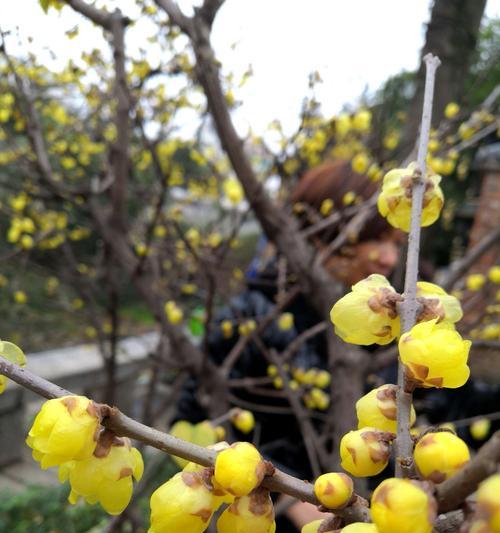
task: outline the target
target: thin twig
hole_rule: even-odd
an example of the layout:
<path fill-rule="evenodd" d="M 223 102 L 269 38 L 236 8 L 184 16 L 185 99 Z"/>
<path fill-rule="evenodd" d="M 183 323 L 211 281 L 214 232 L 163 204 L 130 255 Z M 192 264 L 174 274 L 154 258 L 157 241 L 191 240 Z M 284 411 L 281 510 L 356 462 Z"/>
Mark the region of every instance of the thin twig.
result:
<path fill-rule="evenodd" d="M 426 76 L 421 129 L 418 152 L 418 168 L 413 177 L 411 221 L 409 234 L 404 293 L 404 300 L 400 311 L 402 333 L 409 331 L 415 323 L 417 311 L 416 288 L 418 273 L 418 268 L 420 241 L 421 219 L 424 193 L 427 149 L 431 123 L 435 73 L 440 63 L 439 59 L 431 54 L 427 54 L 424 58 L 426 66 Z M 397 431 L 397 438 L 395 442 L 396 460 L 396 476 L 401 477 L 406 477 L 411 473 L 412 458 L 412 441 L 410 433 L 410 417 L 412 397 L 411 393 L 405 391 L 405 372 L 404 365 L 399 360 L 398 377 L 399 390 L 398 394 Z"/>

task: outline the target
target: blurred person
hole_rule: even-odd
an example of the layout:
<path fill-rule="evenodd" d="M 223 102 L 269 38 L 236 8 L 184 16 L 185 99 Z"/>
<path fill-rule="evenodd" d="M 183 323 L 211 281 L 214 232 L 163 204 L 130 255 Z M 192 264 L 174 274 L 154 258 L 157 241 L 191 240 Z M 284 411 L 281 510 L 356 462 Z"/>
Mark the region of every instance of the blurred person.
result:
<path fill-rule="evenodd" d="M 334 161 L 325 163 L 306 172 L 293 191 L 291 199 L 303 230 L 328 215 L 322 207 L 326 200 L 332 207 L 331 211 L 340 214 L 339 224 L 311 235 L 310 239 L 320 253 L 340 233 L 351 218 L 356 206 L 369 199 L 377 191 L 377 185 L 367 177 L 353 171 L 349 161 Z M 277 294 L 278 259 L 273 246 L 264 240 L 246 275 L 246 289 L 231 300 L 230 305 L 221 309 L 218 313 L 209 338 L 209 355 L 217 364 L 221 364 L 239 339 L 237 325 L 248 319 L 261 319 L 272 312 Z M 235 390 L 235 405 L 252 410 L 255 416 L 259 435 L 258 447 L 262 454 L 284 471 L 303 479 L 312 478 L 312 473 L 298 424 L 293 414 L 283 415 L 279 410 L 288 405 L 284 398 L 266 398 L 251 391 Z M 347 243 L 324 262 L 326 270 L 348 290 L 350 286 L 371 274 L 376 273 L 389 277 L 399 260 L 402 234 L 393 228 L 375 211 L 355 240 Z M 322 320 L 302 295 L 298 295 L 283 311 L 293 314 L 293 326 L 287 330 L 280 329 L 275 321 L 260 334 L 264 344 L 280 353 L 301 333 Z M 292 367 L 306 370 L 311 368 L 326 369 L 327 351 L 325 335 L 321 334 L 310 339 L 300 347 L 291 362 Z M 230 379 L 266 376 L 268 363 L 255 344 L 250 341 L 231 371 Z M 297 531 L 304 524 L 320 516 L 314 506 L 301 503 L 291 507 L 287 513 L 291 523 L 282 518 L 278 520 L 278 529 L 284 533 Z M 196 399 L 197 383 L 191 380 L 180 400 L 178 418 L 198 422 L 207 418 L 207 414 Z M 219 326 L 224 321 L 232 321 L 234 333 L 228 339 Z M 249 435 L 236 434 L 241 440 L 247 439 Z M 259 404 L 268 406 L 259 412 Z M 279 408 L 273 413 L 273 407 Z"/>

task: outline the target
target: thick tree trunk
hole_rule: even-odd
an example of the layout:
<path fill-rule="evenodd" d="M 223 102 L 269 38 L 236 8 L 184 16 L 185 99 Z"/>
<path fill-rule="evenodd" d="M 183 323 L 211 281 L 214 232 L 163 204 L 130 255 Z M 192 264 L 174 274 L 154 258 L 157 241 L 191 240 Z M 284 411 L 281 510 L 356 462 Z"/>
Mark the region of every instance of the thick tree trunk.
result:
<path fill-rule="evenodd" d="M 469 70 L 471 59 L 475 49 L 478 37 L 481 20 L 486 6 L 486 0 L 435 0 L 432 10 L 431 19 L 427 27 L 425 43 L 421 53 L 421 62 L 416 81 L 416 91 L 410 107 L 408 121 L 404 136 L 404 145 L 405 151 L 410 151 L 413 147 L 418 134 L 418 126 L 421 116 L 425 78 L 425 66 L 422 58 L 428 53 L 432 53 L 440 58 L 442 64 L 437 72 L 433 111 L 433 125 L 439 124 L 447 103 L 452 101 L 460 102 L 462 98 L 465 80 Z"/>

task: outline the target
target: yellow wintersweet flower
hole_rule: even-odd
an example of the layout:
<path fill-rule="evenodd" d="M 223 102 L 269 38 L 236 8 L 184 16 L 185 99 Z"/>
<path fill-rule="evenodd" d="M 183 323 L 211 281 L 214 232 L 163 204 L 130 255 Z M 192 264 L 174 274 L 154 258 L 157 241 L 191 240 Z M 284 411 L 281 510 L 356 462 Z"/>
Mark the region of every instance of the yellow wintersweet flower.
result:
<path fill-rule="evenodd" d="M 380 430 L 395 433 L 397 429 L 397 403 L 396 399 L 398 386 L 390 384 L 385 384 L 371 391 L 365 395 L 356 402 L 356 410 L 358 421 L 358 429 L 365 427 L 374 427 Z M 411 408 L 411 425 L 415 424 L 416 414 L 413 405 Z"/>
<path fill-rule="evenodd" d="M 370 161 L 366 154 L 362 153 L 358 153 L 360 154 L 355 155 L 351 162 L 351 166 L 354 171 L 359 174 L 363 175 L 367 172 L 369 165 Z"/>
<path fill-rule="evenodd" d="M 235 413 L 231 417 L 231 421 L 236 428 L 240 431 L 245 434 L 250 433 L 253 429 L 255 425 L 255 419 L 253 413 L 250 411 L 241 409 L 237 409 Z"/>
<path fill-rule="evenodd" d="M 491 282 L 498 284 L 500 284 L 500 266 L 496 265 L 498 266 L 491 267 L 488 272 L 488 277 Z"/>
<path fill-rule="evenodd" d="M 369 110 L 363 108 L 358 111 L 354 116 L 352 120 L 352 125 L 354 129 L 362 133 L 366 133 L 370 130 L 372 115 Z"/>
<path fill-rule="evenodd" d="M 177 305 L 175 301 L 170 300 L 165 303 L 164 308 L 165 313 L 168 321 L 172 324 L 179 324 L 183 319 L 183 313 L 181 309 Z"/>
<path fill-rule="evenodd" d="M 466 443 L 456 435 L 448 431 L 428 433 L 421 438 L 415 446 L 414 455 L 415 463 L 422 477 L 436 483 L 440 483 L 456 474 L 470 459 L 470 454 Z"/>
<path fill-rule="evenodd" d="M 26 365 L 26 358 L 24 352 L 16 345 L 10 342 L 0 340 L 0 356 L 17 365 L 23 367 Z M 0 394 L 4 392 L 7 384 L 7 379 L 4 375 L 0 375 Z"/>
<path fill-rule="evenodd" d="M 437 505 L 433 497 L 425 491 L 418 482 L 405 479 L 390 478 L 383 481 L 374 491 L 371 500 L 371 515 L 379 533 L 431 533 L 436 515 Z"/>
<path fill-rule="evenodd" d="M 228 448 L 219 452 L 216 459 L 214 477 L 217 483 L 226 491 L 234 495 L 239 497 L 247 495 L 261 483 L 266 471 L 266 465 L 258 450 L 251 444 L 247 442 L 237 442 Z"/>
<path fill-rule="evenodd" d="M 393 132 L 388 133 L 384 138 L 383 141 L 383 146 L 388 149 L 391 150 L 395 149 L 398 145 L 400 140 L 400 136 L 398 132 Z"/>
<path fill-rule="evenodd" d="M 356 200 L 356 196 L 355 192 L 351 191 L 349 191 L 345 193 L 342 199 L 342 201 L 343 205 L 347 206 L 352 204 Z"/>
<path fill-rule="evenodd" d="M 234 330 L 232 322 L 229 320 L 223 320 L 220 325 L 223 337 L 227 339 L 231 338 L 233 336 Z"/>
<path fill-rule="evenodd" d="M 251 319 L 249 319 L 240 324 L 238 328 L 238 331 L 241 336 L 247 336 L 251 334 L 252 332 L 256 330 L 257 326 L 255 320 Z"/>
<path fill-rule="evenodd" d="M 472 341 L 463 340 L 460 335 L 453 327 L 446 324 L 437 324 L 437 319 L 416 324 L 409 332 L 402 335 L 399 342 L 399 351 L 401 360 L 405 364 L 408 377 L 421 387 L 439 387 L 456 388 L 464 385 L 470 374 L 470 370 L 467 364 L 468 355 Z"/>
<path fill-rule="evenodd" d="M 14 292 L 13 296 L 15 303 L 22 305 L 26 303 L 28 299 L 27 295 L 24 291 L 20 290 L 18 290 Z"/>
<path fill-rule="evenodd" d="M 483 287 L 486 282 L 486 277 L 482 274 L 478 273 L 476 274 L 472 274 L 466 277 L 466 286 L 468 290 L 473 291 L 478 291 Z"/>
<path fill-rule="evenodd" d="M 317 387 L 323 389 L 329 386 L 331 382 L 331 376 L 329 372 L 325 370 L 320 370 L 316 373 L 313 384 Z"/>
<path fill-rule="evenodd" d="M 326 198 L 328 199 L 323 200 L 320 207 L 320 213 L 324 216 L 328 216 L 332 211 L 334 207 L 334 201 L 330 198 Z"/>
<path fill-rule="evenodd" d="M 263 488 L 258 488 L 248 495 L 236 499 L 221 515 L 217 521 L 217 533 L 275 533 L 276 529 L 276 525 L 274 519 L 274 509 L 272 501 L 267 490 Z"/>
<path fill-rule="evenodd" d="M 244 194 L 243 188 L 238 180 L 234 178 L 228 178 L 224 181 L 222 186 L 224 193 L 230 202 L 234 205 L 239 204 L 243 200 Z"/>
<path fill-rule="evenodd" d="M 412 177 L 415 167 L 412 163 L 408 168 L 391 170 L 384 177 L 382 188 L 377 201 L 378 209 L 381 215 L 386 218 L 393 227 L 401 229 L 408 232 L 410 227 L 412 197 L 411 193 L 412 187 Z M 421 225 L 425 227 L 434 223 L 438 218 L 444 203 L 444 197 L 441 189 L 439 185 L 441 177 L 437 175 L 431 175 L 424 178 L 425 188 L 422 213 Z"/>
<path fill-rule="evenodd" d="M 218 439 L 217 431 L 216 430 L 209 421 L 203 421 L 196 424 L 192 424 L 185 420 L 179 420 L 173 424 L 169 431 L 169 433 L 173 436 L 198 445 L 203 447 L 207 447 L 216 443 Z M 172 456 L 175 462 L 183 469 L 188 464 L 188 460 L 176 456 Z"/>
<path fill-rule="evenodd" d="M 451 102 L 446 105 L 444 112 L 445 117 L 449 119 L 453 118 L 458 114 L 460 110 L 460 106 L 456 103 L 455 102 Z"/>
<path fill-rule="evenodd" d="M 335 123 L 335 130 L 337 135 L 341 138 L 345 136 L 351 129 L 352 125 L 351 117 L 347 113 L 343 113 L 336 118 Z"/>
<path fill-rule="evenodd" d="M 33 458 L 40 463 L 42 469 L 60 465 L 73 460 L 84 460 L 89 458 L 93 453 L 96 447 L 97 431 L 99 427 L 100 418 L 94 403 L 84 396 L 67 396 L 46 401 L 37 415 L 27 437 L 26 442 L 32 450 Z"/>
<path fill-rule="evenodd" d="M 292 329 L 294 325 L 294 317 L 292 313 L 287 312 L 281 314 L 278 319 L 278 328 L 283 331 L 286 331 Z"/>
<path fill-rule="evenodd" d="M 479 485 L 476 495 L 477 504 L 476 513 L 487 524 L 487 528 L 484 531 L 495 533 L 500 533 L 500 474 L 495 474 L 487 479 Z"/>
<path fill-rule="evenodd" d="M 343 473 L 332 473 L 334 472 L 324 474 L 318 477 L 314 484 L 314 493 L 322 505 L 330 509 L 337 509 L 345 506 L 351 499 L 353 492 L 353 482 L 350 477 Z"/>
<path fill-rule="evenodd" d="M 366 427 L 356 431 L 350 431 L 342 437 L 340 444 L 341 467 L 355 477 L 365 477 L 377 475 L 384 470 L 387 465 L 390 456 L 392 435 L 372 427 Z"/>
<path fill-rule="evenodd" d="M 449 294 L 436 284 L 421 281 L 417 283 L 417 290 L 416 295 L 418 300 L 422 307 L 419 313 L 418 320 L 419 322 L 436 318 L 441 322 L 455 323 L 462 319 L 463 313 L 459 300 L 454 296 Z"/>
<path fill-rule="evenodd" d="M 148 533 L 170 533 L 174 532 L 191 533 L 204 533 L 214 512 L 214 499 L 212 493 L 208 488 L 200 472 L 179 472 L 161 486 L 152 494 L 150 502 L 151 512 L 151 523 Z"/>
<path fill-rule="evenodd" d="M 142 476 L 144 468 L 141 454 L 136 448 L 132 447 L 129 438 L 115 438 L 109 449 L 103 451 L 96 456 L 97 451 L 87 459 L 79 461 L 72 461 L 61 466 L 59 470 L 59 478 L 62 483 L 69 479 L 71 490 L 68 500 L 74 505 L 81 497 L 89 504 L 100 503 L 107 512 L 112 515 L 120 514 L 127 506 L 131 499 L 133 488 L 132 476 L 138 482 Z"/>
<path fill-rule="evenodd" d="M 477 440 L 483 440 L 487 437 L 489 433 L 491 428 L 491 423 L 489 419 L 484 418 L 475 421 L 469 426 L 469 431 L 473 438 Z"/>
<path fill-rule="evenodd" d="M 335 333 L 346 342 L 361 345 L 379 344 L 384 345 L 389 343 L 399 335 L 400 329 L 400 322 L 396 307 L 397 302 L 402 300 L 384 276 L 377 274 L 373 274 L 352 286 L 352 291 L 336 302 L 331 310 L 330 317 L 335 327 Z"/>

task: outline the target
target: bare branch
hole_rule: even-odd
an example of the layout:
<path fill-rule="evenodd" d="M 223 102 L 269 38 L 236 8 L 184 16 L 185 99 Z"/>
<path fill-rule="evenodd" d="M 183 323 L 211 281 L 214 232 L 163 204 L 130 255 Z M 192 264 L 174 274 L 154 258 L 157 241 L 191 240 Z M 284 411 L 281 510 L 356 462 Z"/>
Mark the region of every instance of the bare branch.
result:
<path fill-rule="evenodd" d="M 500 240 L 500 227 L 488 234 L 468 252 L 466 256 L 452 263 L 443 278 L 441 279 L 440 286 L 447 291 L 451 290 L 455 284 L 468 270 L 478 259 Z"/>
<path fill-rule="evenodd" d="M 409 331 L 415 323 L 417 311 L 416 288 L 418 273 L 422 208 L 424 195 L 427 149 L 431 124 L 435 73 L 440 64 L 440 60 L 428 53 L 424 58 L 427 70 L 426 75 L 424 99 L 418 154 L 418 168 L 413 177 L 411 221 L 408 242 L 408 247 L 404 293 L 404 300 L 400 311 L 402 333 Z M 395 442 L 395 451 L 396 473 L 398 477 L 410 475 L 412 461 L 412 441 L 410 433 L 410 419 L 412 395 L 405 391 L 405 374 L 403 362 L 399 361 L 398 376 L 398 385 L 397 438 Z"/>
<path fill-rule="evenodd" d="M 193 30 L 192 25 L 192 19 L 184 14 L 179 7 L 175 1 L 171 0 L 155 0 L 156 4 L 166 12 L 172 23 L 178 26 L 182 31 L 188 35 L 191 35 Z"/>
<path fill-rule="evenodd" d="M 103 405 L 103 410 L 106 414 L 102 422 L 104 426 L 120 436 L 126 436 L 149 445 L 167 453 L 175 455 L 204 466 L 214 466 L 216 455 L 215 451 L 182 440 L 140 423 L 126 416 L 116 408 Z M 0 374 L 4 375 L 24 387 L 46 398 L 51 399 L 71 395 L 70 392 L 40 377 L 0 356 Z M 315 495 L 311 484 L 293 477 L 276 469 L 273 475 L 265 478 L 262 485 L 270 490 L 284 493 L 316 505 L 320 505 Z M 349 508 L 334 511 L 339 516 L 344 517 L 346 521 L 369 521 L 369 512 L 365 501 L 358 496 Z"/>
<path fill-rule="evenodd" d="M 71 6 L 73 9 L 86 17 L 96 24 L 104 28 L 104 29 L 111 30 L 112 21 L 111 20 L 111 13 L 98 9 L 82 0 L 66 0 L 67 4 Z"/>

